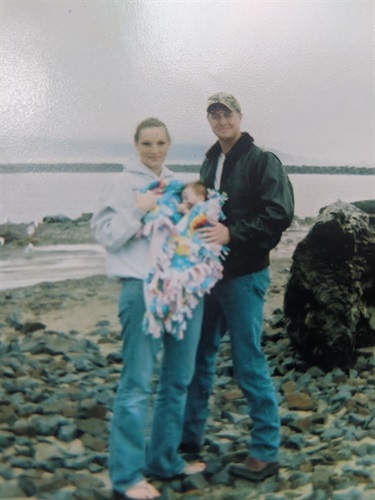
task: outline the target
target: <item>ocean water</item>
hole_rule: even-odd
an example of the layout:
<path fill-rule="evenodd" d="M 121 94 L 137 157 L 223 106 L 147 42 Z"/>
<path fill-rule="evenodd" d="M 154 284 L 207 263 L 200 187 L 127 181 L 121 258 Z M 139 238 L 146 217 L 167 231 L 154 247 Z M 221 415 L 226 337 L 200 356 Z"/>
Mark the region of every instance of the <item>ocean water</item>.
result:
<path fill-rule="evenodd" d="M 83 244 L 79 245 L 49 245 L 37 247 L 30 249 L 27 246 L 25 249 L 19 248 L 14 251 L 11 257 L 1 258 L 0 273 L 0 290 L 4 290 L 30 286 L 45 281 L 50 282 L 59 281 L 67 279 L 78 279 L 100 274 L 105 274 L 105 251 L 100 246 L 92 244 Z"/>
<path fill-rule="evenodd" d="M 26 223 L 40 221 L 46 216 L 60 214 L 73 218 L 77 218 L 83 213 L 95 212 L 100 195 L 105 185 L 112 176 L 122 174 L 116 173 L 19 173 L 17 174 L 0 174 L 0 223 L 10 222 L 19 223 Z M 349 202 L 375 198 L 375 175 L 339 175 L 317 174 L 291 174 L 290 178 L 294 188 L 296 207 L 295 214 L 301 218 L 316 216 L 320 208 L 338 200 Z M 187 181 L 198 177 L 198 174 L 178 174 L 182 179 Z"/>
<path fill-rule="evenodd" d="M 0 224 L 8 221 L 19 223 L 40 221 L 47 215 L 63 214 L 74 219 L 82 214 L 95 211 L 99 198 L 104 186 L 113 175 L 122 175 L 111 173 L 32 173 L 28 174 L 0 174 L 1 199 L 0 204 Z M 27 247 L 18 249 L 10 256 L 3 258 L 0 246 L 0 290 L 33 285 L 45 281 L 56 281 L 81 278 L 105 272 L 105 251 L 97 245 L 56 245 L 57 246 L 34 247 L 30 253 Z M 348 202 L 375 198 L 375 176 L 300 174 L 290 176 L 295 191 L 296 213 L 301 218 L 316 216 L 320 208 L 339 200 Z M 277 249 L 278 256 L 289 256 L 303 234 L 292 226 L 284 235 Z M 182 174 L 182 179 L 186 181 L 197 178 L 197 174 Z"/>

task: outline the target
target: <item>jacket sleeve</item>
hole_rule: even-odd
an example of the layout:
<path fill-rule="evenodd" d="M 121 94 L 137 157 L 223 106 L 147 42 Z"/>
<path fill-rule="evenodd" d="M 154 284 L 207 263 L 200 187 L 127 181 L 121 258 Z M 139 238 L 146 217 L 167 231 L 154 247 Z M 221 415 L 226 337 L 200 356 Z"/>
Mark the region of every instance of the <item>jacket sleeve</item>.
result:
<path fill-rule="evenodd" d="M 91 225 L 95 238 L 100 245 L 110 252 L 115 252 L 129 241 L 137 232 L 141 226 L 141 219 L 145 214 L 134 206 L 134 192 L 125 181 L 125 179 L 114 179 L 113 182 L 109 183 L 104 190 L 101 198 L 99 210 L 92 216 Z"/>
<path fill-rule="evenodd" d="M 256 168 L 248 170 L 256 173 L 255 178 L 248 179 L 248 184 L 256 182 L 256 187 L 254 192 L 255 200 L 249 200 L 256 209 L 251 211 L 252 215 L 245 216 L 234 221 L 228 226 L 231 240 L 230 246 L 242 245 L 247 244 L 253 253 L 269 251 L 276 246 L 280 240 L 282 232 L 292 223 L 294 212 L 294 198 L 293 189 L 285 170 L 280 161 L 275 155 L 269 152 L 261 152 Z"/>

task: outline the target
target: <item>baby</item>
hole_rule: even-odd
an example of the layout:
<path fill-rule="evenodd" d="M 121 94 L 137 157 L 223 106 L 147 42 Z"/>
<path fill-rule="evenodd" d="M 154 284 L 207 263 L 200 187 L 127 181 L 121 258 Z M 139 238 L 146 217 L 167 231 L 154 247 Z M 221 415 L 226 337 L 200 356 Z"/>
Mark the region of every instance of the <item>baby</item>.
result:
<path fill-rule="evenodd" d="M 206 201 L 207 197 L 207 189 L 203 182 L 199 181 L 193 181 L 187 184 L 182 191 L 181 195 L 182 201 L 178 206 L 178 212 L 184 215 L 187 215 L 193 207 L 199 203 Z"/>
<path fill-rule="evenodd" d="M 146 214 L 143 228 L 142 235 L 150 239 L 150 260 L 145 281 L 145 301 L 147 305 L 143 330 L 157 338 L 167 332 L 179 339 L 183 338 L 186 327 L 186 322 L 200 297 L 209 292 L 214 284 L 222 277 L 222 265 L 221 258 L 226 250 L 221 245 L 206 243 L 200 236 L 200 230 L 223 218 L 221 209 L 225 199 L 220 193 L 208 190 L 201 181 L 195 181 L 185 184 L 181 181 L 173 180 L 163 186 L 155 209 Z M 152 184 L 147 190 L 156 188 Z"/>

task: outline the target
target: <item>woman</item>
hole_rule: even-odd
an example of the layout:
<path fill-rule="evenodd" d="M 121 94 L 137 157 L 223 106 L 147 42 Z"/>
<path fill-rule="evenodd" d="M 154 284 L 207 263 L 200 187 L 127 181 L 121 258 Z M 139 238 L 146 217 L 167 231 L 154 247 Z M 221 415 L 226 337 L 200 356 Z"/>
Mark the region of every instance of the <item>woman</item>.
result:
<path fill-rule="evenodd" d="M 119 317 L 122 328 L 123 350 L 123 365 L 115 401 L 109 447 L 109 468 L 114 497 L 139 500 L 156 498 L 161 495 L 145 478 L 145 474 L 162 478 L 169 478 L 181 474 L 188 475 L 204 471 L 204 463 L 187 464 L 177 452 L 180 441 L 187 389 L 193 374 L 196 351 L 200 333 L 203 306 L 200 300 L 189 322 L 183 339 L 179 340 L 168 334 L 158 338 L 145 334 L 142 328 L 145 312 L 144 292 L 143 288 L 146 275 L 150 244 L 148 240 L 139 236 L 142 219 L 147 212 L 155 207 L 157 195 L 151 191 L 138 192 L 156 179 L 172 179 L 172 172 L 165 167 L 164 162 L 171 143 L 170 136 L 164 123 L 152 117 L 141 122 L 137 127 L 134 138 L 140 161 L 130 167 L 125 167 L 124 172 L 114 177 L 113 182 L 106 187 L 101 202 L 101 207 L 92 219 L 92 226 L 96 239 L 107 251 L 107 275 L 123 280 L 119 300 Z M 151 380 L 157 355 L 162 346 L 163 352 L 150 439 L 146 456 L 145 429 L 147 409 L 151 392 Z"/>

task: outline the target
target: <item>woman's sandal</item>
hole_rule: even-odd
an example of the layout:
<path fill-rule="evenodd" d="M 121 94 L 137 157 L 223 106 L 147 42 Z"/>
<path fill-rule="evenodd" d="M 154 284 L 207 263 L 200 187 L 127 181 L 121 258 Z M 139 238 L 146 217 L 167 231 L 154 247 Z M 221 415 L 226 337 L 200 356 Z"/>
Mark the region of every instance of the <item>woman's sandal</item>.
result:
<path fill-rule="evenodd" d="M 151 500 L 160 497 L 159 491 L 151 484 L 144 480 L 142 480 L 131 487 L 127 490 L 126 490 L 124 494 L 118 496 L 119 499 L 128 500 Z"/>

